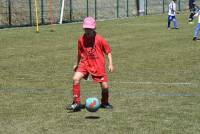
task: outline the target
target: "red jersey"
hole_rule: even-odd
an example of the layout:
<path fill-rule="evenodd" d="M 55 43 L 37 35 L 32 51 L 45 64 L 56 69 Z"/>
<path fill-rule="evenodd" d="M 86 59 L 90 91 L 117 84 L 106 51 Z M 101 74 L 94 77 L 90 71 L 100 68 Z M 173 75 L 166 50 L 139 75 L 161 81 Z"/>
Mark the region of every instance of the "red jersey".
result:
<path fill-rule="evenodd" d="M 79 67 L 86 68 L 87 71 L 91 74 L 95 76 L 102 76 L 106 75 L 105 72 L 105 65 L 104 54 L 106 54 L 110 53 L 110 47 L 106 41 L 99 35 L 96 33 L 95 32 L 95 36 L 91 37 L 87 37 L 85 34 L 78 39 L 78 54 L 81 58 L 80 57 Z"/>

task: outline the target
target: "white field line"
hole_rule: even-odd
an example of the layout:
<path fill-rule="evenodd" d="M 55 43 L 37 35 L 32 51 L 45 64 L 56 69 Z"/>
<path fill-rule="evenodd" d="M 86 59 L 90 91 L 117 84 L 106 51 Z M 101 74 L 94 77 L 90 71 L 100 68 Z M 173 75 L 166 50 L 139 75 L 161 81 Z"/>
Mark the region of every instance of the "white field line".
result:
<path fill-rule="evenodd" d="M 146 81 L 148 82 L 141 81 L 135 82 L 137 81 L 110 81 L 108 82 L 113 83 L 128 84 L 139 84 L 154 85 L 194 85 L 194 83 L 183 82 L 179 82 L 173 83 L 175 82 L 170 83 L 158 82 L 154 82 Z M 89 81 L 93 81 L 90 79 L 86 80 Z"/>
<path fill-rule="evenodd" d="M 192 85 L 192 83 L 189 83 L 185 82 L 187 83 L 182 82 L 172 83 L 156 82 L 144 82 L 140 81 L 136 82 L 132 81 L 111 81 L 109 82 L 115 83 L 128 84 L 141 84 L 154 85 Z"/>

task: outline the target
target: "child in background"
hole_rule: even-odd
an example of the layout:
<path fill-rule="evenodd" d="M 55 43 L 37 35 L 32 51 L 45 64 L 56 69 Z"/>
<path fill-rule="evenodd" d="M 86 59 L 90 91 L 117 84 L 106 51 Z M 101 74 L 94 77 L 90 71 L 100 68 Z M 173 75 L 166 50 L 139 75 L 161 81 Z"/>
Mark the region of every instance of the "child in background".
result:
<path fill-rule="evenodd" d="M 167 27 L 169 31 L 170 29 L 170 24 L 173 19 L 174 26 L 174 29 L 178 29 L 177 24 L 176 17 L 176 13 L 179 14 L 178 10 L 177 12 L 176 9 L 176 0 L 172 0 L 169 4 L 168 18 L 168 22 Z"/>
<path fill-rule="evenodd" d="M 197 18 L 198 16 L 198 22 L 195 29 L 194 34 L 193 40 L 196 41 L 198 40 L 198 36 L 200 28 L 200 11 L 198 11 L 194 16 L 194 18 Z"/>
<path fill-rule="evenodd" d="M 188 18 L 189 23 L 191 23 L 192 25 L 193 21 L 193 17 L 195 13 L 195 0 L 189 0 L 189 8 L 190 12 L 189 19 Z"/>
<path fill-rule="evenodd" d="M 105 69 L 105 64 L 104 55 L 107 55 L 108 59 L 108 66 L 109 72 L 113 72 L 112 56 L 111 53 L 110 47 L 106 41 L 95 31 L 96 27 L 96 21 L 91 17 L 86 17 L 83 22 L 83 29 L 85 33 L 78 39 L 78 46 L 77 63 L 74 67 L 74 71 L 75 71 L 73 78 L 73 90 L 72 88 L 73 96 L 73 100 L 72 104 L 67 107 L 67 109 L 76 112 L 76 111 L 80 111 L 83 106 L 80 101 L 80 82 L 82 78 L 87 79 L 90 74 L 91 76 L 94 81 L 99 83 L 102 91 L 101 106 L 101 108 L 110 109 L 114 108 L 113 107 L 108 101 L 109 97 L 109 92 L 108 88 L 109 88 L 108 84 L 108 80 Z"/>

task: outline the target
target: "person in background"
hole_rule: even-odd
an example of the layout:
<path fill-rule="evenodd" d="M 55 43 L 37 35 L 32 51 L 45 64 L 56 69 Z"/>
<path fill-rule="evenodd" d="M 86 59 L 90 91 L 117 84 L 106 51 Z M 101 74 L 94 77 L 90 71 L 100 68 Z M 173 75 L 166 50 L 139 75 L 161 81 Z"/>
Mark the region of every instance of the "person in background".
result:
<path fill-rule="evenodd" d="M 193 40 L 196 41 L 200 40 L 198 39 L 198 35 L 200 30 L 200 11 L 199 11 L 192 17 L 197 18 L 198 16 L 198 22 L 195 28 Z"/>
<path fill-rule="evenodd" d="M 167 27 L 169 31 L 171 29 L 170 26 L 171 21 L 173 21 L 174 25 L 174 29 L 178 29 L 177 24 L 176 18 L 176 14 L 180 14 L 178 13 L 180 12 L 176 11 L 176 0 L 172 0 L 169 4 L 168 8 L 169 8 L 168 14 L 168 18 Z"/>
<path fill-rule="evenodd" d="M 190 14 L 188 20 L 188 21 L 191 25 L 193 22 L 193 18 L 195 14 L 195 8 L 196 4 L 195 6 L 195 0 L 189 0 L 189 6 Z"/>

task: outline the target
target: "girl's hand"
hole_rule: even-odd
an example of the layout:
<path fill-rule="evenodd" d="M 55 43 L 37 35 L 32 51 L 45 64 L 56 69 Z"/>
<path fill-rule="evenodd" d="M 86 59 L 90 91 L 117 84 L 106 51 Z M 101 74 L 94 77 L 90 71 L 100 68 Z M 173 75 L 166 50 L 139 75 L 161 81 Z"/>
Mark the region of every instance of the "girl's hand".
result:
<path fill-rule="evenodd" d="M 112 64 L 111 63 L 108 67 L 110 73 L 112 73 L 114 69 Z"/>

